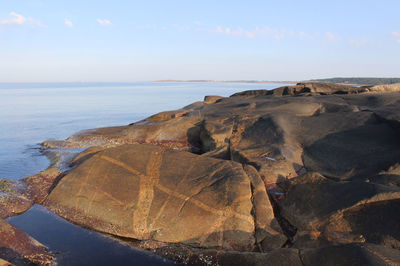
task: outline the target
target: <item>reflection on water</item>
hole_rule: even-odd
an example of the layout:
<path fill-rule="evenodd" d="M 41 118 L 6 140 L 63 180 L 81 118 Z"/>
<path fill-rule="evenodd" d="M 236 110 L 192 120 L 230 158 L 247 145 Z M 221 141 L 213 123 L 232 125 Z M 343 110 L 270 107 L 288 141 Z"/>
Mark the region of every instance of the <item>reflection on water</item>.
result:
<path fill-rule="evenodd" d="M 84 129 L 109 126 L 129 124 L 161 111 L 177 109 L 196 101 L 201 101 L 205 95 L 214 95 L 227 96 L 240 91 L 254 89 L 269 89 L 281 86 L 278 84 L 179 83 L 150 83 L 114 84 L 80 84 L 0 84 L 0 178 L 6 178 L 15 180 L 35 174 L 49 167 L 49 160 L 40 151 L 39 143 L 47 139 L 63 139 L 76 132 Z M 49 247 L 56 255 L 60 265 L 160 265 L 167 262 L 160 258 L 143 251 L 126 246 L 101 234 L 75 226 L 59 218 L 41 206 L 36 206 L 21 216 L 9 218 L 9 221 Z M 54 156 L 70 156 L 69 150 Z"/>
<path fill-rule="evenodd" d="M 57 260 L 58 265 L 173 265 L 173 263 L 150 252 L 140 250 L 96 232 L 79 227 L 68 222 L 57 216 L 40 205 L 36 205 L 31 209 L 22 215 L 6 219 L 11 223 L 24 231 L 38 240 L 43 244 L 50 247 Z"/>

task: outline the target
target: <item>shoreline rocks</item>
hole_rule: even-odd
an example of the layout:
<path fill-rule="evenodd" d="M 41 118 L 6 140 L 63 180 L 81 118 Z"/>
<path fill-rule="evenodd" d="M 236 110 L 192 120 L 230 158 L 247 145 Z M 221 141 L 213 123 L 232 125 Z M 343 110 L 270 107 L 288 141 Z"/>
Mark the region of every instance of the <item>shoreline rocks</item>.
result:
<path fill-rule="evenodd" d="M 20 214 L 28 210 L 35 204 L 41 204 L 45 199 L 49 193 L 52 187 L 61 175 L 60 171 L 54 168 L 50 168 L 35 175 L 16 181 L 12 181 L 5 179 L 0 180 L 0 263 L 3 263 L 1 260 L 2 259 L 13 265 L 51 265 L 56 260 L 46 247 L 19 229 L 8 223 L 3 219 Z M 4 265 L 7 265 L 5 261 Z"/>
<path fill-rule="evenodd" d="M 13 181 L 6 179 L 0 179 L 0 219 L 4 219 L 8 217 L 20 214 L 28 210 L 35 204 L 41 204 L 45 199 L 58 178 L 61 176 L 61 172 L 55 168 L 50 168 L 30 177 L 25 178 L 18 181 Z"/>
<path fill-rule="evenodd" d="M 268 91 L 246 91 L 227 97 L 212 96 L 178 110 L 163 112 L 127 126 L 95 129 L 77 133 L 64 141 L 47 140 L 42 144 L 49 148 L 66 148 L 89 147 L 71 162 L 75 168 L 67 173 L 55 187 L 44 204 L 61 216 L 86 227 L 122 237 L 165 243 L 159 252 L 182 253 L 179 261 L 188 263 L 235 264 L 273 265 L 276 258 L 283 265 L 316 265 L 325 264 L 383 265 L 400 263 L 400 216 L 400 175 L 398 170 L 400 161 L 400 85 L 357 87 L 323 83 L 301 83 Z"/>
<path fill-rule="evenodd" d="M 1 219 L 0 220 L 0 258 L 14 265 L 52 265 L 55 259 L 45 246 L 40 243 L 19 229 Z"/>

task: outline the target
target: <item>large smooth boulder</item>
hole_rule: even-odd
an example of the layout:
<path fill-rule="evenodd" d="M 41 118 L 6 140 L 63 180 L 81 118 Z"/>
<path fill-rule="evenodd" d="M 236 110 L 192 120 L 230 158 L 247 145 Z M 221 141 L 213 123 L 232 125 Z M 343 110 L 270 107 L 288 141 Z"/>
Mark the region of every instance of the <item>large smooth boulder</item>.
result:
<path fill-rule="evenodd" d="M 59 215 L 75 223 L 100 231 L 119 236 L 137 239 L 148 239 L 171 243 L 184 243 L 199 247 L 216 248 L 245 251 L 254 250 L 255 240 L 255 218 L 252 214 L 253 205 L 251 183 L 258 178 L 257 171 L 250 179 L 240 164 L 230 161 L 209 158 L 182 151 L 167 150 L 159 146 L 136 144 L 115 147 L 92 153 L 72 171 L 62 178 L 46 200 L 45 205 Z M 267 241 L 269 236 L 276 241 L 277 232 L 268 226 L 273 221 L 272 209 L 266 200 L 264 209 L 268 212 L 262 218 L 262 228 L 257 226 L 257 232 Z M 252 187 L 259 187 L 263 182 L 259 179 Z M 265 233 L 258 231 L 263 229 Z"/>

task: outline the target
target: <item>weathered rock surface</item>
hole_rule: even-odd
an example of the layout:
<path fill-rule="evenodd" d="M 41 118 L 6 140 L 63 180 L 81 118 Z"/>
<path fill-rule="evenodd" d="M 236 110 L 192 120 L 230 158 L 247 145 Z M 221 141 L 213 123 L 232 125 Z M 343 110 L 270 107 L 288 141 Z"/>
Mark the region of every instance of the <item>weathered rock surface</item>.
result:
<path fill-rule="evenodd" d="M 209 158 L 186 152 L 169 150 L 157 146 L 134 144 L 110 148 L 93 154 L 63 178 L 51 193 L 44 204 L 62 217 L 87 227 L 119 236 L 140 239 L 149 239 L 172 243 L 185 243 L 193 246 L 234 250 L 253 250 L 255 241 L 271 241 L 271 247 L 280 247 L 287 240 L 269 226 L 273 219 L 272 209 L 267 199 L 265 188 L 255 169 L 250 178 L 239 163 Z M 253 207 L 252 198 L 256 201 L 265 200 L 258 204 L 255 215 L 251 214 Z M 258 194 L 253 197 L 251 184 L 253 184 L 253 192 Z M 257 235 L 254 237 L 256 223 Z"/>
<path fill-rule="evenodd" d="M 279 248 L 272 251 L 262 253 L 258 252 L 248 252 L 226 251 L 211 249 L 200 249 L 171 245 L 159 247 L 151 247 L 147 244 L 143 245 L 134 245 L 142 248 L 151 249 L 157 254 L 186 265 L 218 265 L 223 266 L 240 265 L 269 265 L 273 266 L 278 265 L 288 266 L 307 265 L 311 266 L 330 265 L 355 265 L 359 266 L 368 265 L 399 265 L 400 261 L 400 250 L 388 248 L 377 245 L 364 243 L 352 243 L 348 244 L 331 245 L 317 248 L 306 248 L 302 249 L 294 248 Z"/>
<path fill-rule="evenodd" d="M 15 265 L 51 265 L 54 260 L 54 258 L 49 252 L 46 247 L 41 244 L 37 241 L 22 231 L 1 219 L 0 220 L 0 258 L 9 262 Z"/>
<path fill-rule="evenodd" d="M 299 248 L 321 246 L 322 242 L 338 243 L 367 242 L 400 249 L 400 191 L 395 188 L 364 182 L 355 181 L 351 182 L 335 182 L 318 174 L 308 173 L 291 181 L 287 190 L 285 198 L 278 203 L 280 207 L 280 215 L 284 216 L 298 230 L 297 237 L 294 241 L 294 246 Z"/>
<path fill-rule="evenodd" d="M 289 259 L 287 263 L 309 265 L 334 265 L 343 264 L 364 265 L 397 264 L 400 247 L 400 100 L 399 85 L 358 87 L 322 83 L 302 83 L 273 90 L 244 91 L 227 98 L 212 96 L 179 110 L 163 112 L 127 126 L 96 129 L 78 133 L 63 141 L 47 141 L 43 144 L 48 147 L 90 147 L 71 162 L 76 168 L 66 175 L 54 189 L 45 204 L 61 216 L 87 227 L 121 236 L 144 240 L 154 240 L 167 243 L 182 243 L 190 246 L 217 249 L 219 259 L 225 256 L 243 263 L 268 265 L 272 258 L 267 254 L 295 254 L 296 259 Z M 217 258 L 213 263 L 221 263 Z M 258 259 L 247 260 L 252 256 Z M 190 260 L 198 261 L 196 256 Z"/>
<path fill-rule="evenodd" d="M 355 265 L 359 266 L 366 265 L 399 265 L 400 261 L 400 251 L 370 244 L 345 244 L 343 245 L 338 245 L 319 248 L 311 249 L 305 249 L 300 251 L 301 259 L 304 265 Z"/>
<path fill-rule="evenodd" d="M 13 181 L 5 179 L 0 179 L 0 218 L 5 218 L 19 214 L 24 212 L 31 208 L 34 203 L 38 204 L 42 203 L 49 193 L 52 186 L 61 173 L 60 171 L 54 168 L 51 168 L 32 176 L 22 179 L 19 181 Z"/>
<path fill-rule="evenodd" d="M 181 263 L 185 265 L 210 265 L 233 266 L 239 266 L 248 265 L 261 266 L 268 265 L 272 266 L 276 265 L 289 266 L 299 266 L 303 265 L 299 254 L 299 250 L 288 248 L 283 249 L 279 248 L 267 253 L 253 252 L 224 251 L 220 251 L 211 249 L 204 250 L 198 249 L 189 249 L 185 250 L 179 249 L 174 249 L 170 247 L 167 247 L 156 250 L 157 254 L 164 256 Z"/>
<path fill-rule="evenodd" d="M 395 164 L 400 156 L 400 141 L 398 137 L 399 119 L 399 93 L 360 93 L 359 88 L 337 85 L 316 84 L 291 86 L 292 93 L 281 93 L 286 87 L 270 91 L 265 95 L 252 92 L 245 92 L 229 98 L 223 98 L 212 104 L 199 103 L 177 111 L 161 113 L 129 126 L 97 129 L 83 132 L 72 136 L 65 141 L 48 141 L 44 144 L 50 147 L 78 147 L 95 145 L 113 146 L 125 143 L 149 143 L 171 148 L 202 153 L 211 152 L 210 156 L 219 158 L 230 159 L 256 167 L 264 181 L 273 184 L 278 180 L 296 176 L 305 169 L 320 172 L 328 177 L 340 179 L 362 178 L 366 174 L 377 174 Z M 310 92 L 325 95 L 307 96 Z M 358 94 L 344 94 L 356 90 Z M 280 96 L 274 95 L 294 95 L 298 97 Z"/>

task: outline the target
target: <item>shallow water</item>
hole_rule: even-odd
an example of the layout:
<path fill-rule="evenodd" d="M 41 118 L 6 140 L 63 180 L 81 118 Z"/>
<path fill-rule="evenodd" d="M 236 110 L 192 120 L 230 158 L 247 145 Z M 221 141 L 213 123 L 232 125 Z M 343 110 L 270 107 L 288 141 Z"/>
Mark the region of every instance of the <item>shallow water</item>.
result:
<path fill-rule="evenodd" d="M 151 82 L 147 83 L 115 84 L 83 84 L 79 83 L 59 84 L 0 84 L 0 178 L 6 178 L 16 180 L 34 174 L 45 169 L 49 166 L 49 161 L 40 151 L 39 143 L 47 139 L 63 139 L 80 130 L 105 126 L 124 125 L 143 119 L 150 115 L 161 111 L 178 109 L 193 102 L 203 100 L 205 95 L 213 95 L 228 96 L 239 91 L 255 89 L 270 89 L 281 86 L 281 84 L 203 83 L 162 83 Z M 22 215 L 8 219 L 8 220 L 46 245 L 56 254 L 59 265 L 123 265 L 127 262 L 137 265 L 161 265 L 167 263 L 162 259 L 149 253 L 126 246 L 99 233 L 80 228 L 67 222 L 40 206 L 36 206 Z"/>
<path fill-rule="evenodd" d="M 58 265 L 156 265 L 173 265 L 173 263 L 148 251 L 143 251 L 96 232 L 74 225 L 66 221 L 39 205 L 35 205 L 31 210 L 17 217 L 8 218 L 8 221 L 29 234 L 36 239 L 40 239 L 41 243 L 51 248 L 52 252 L 56 255 Z"/>

